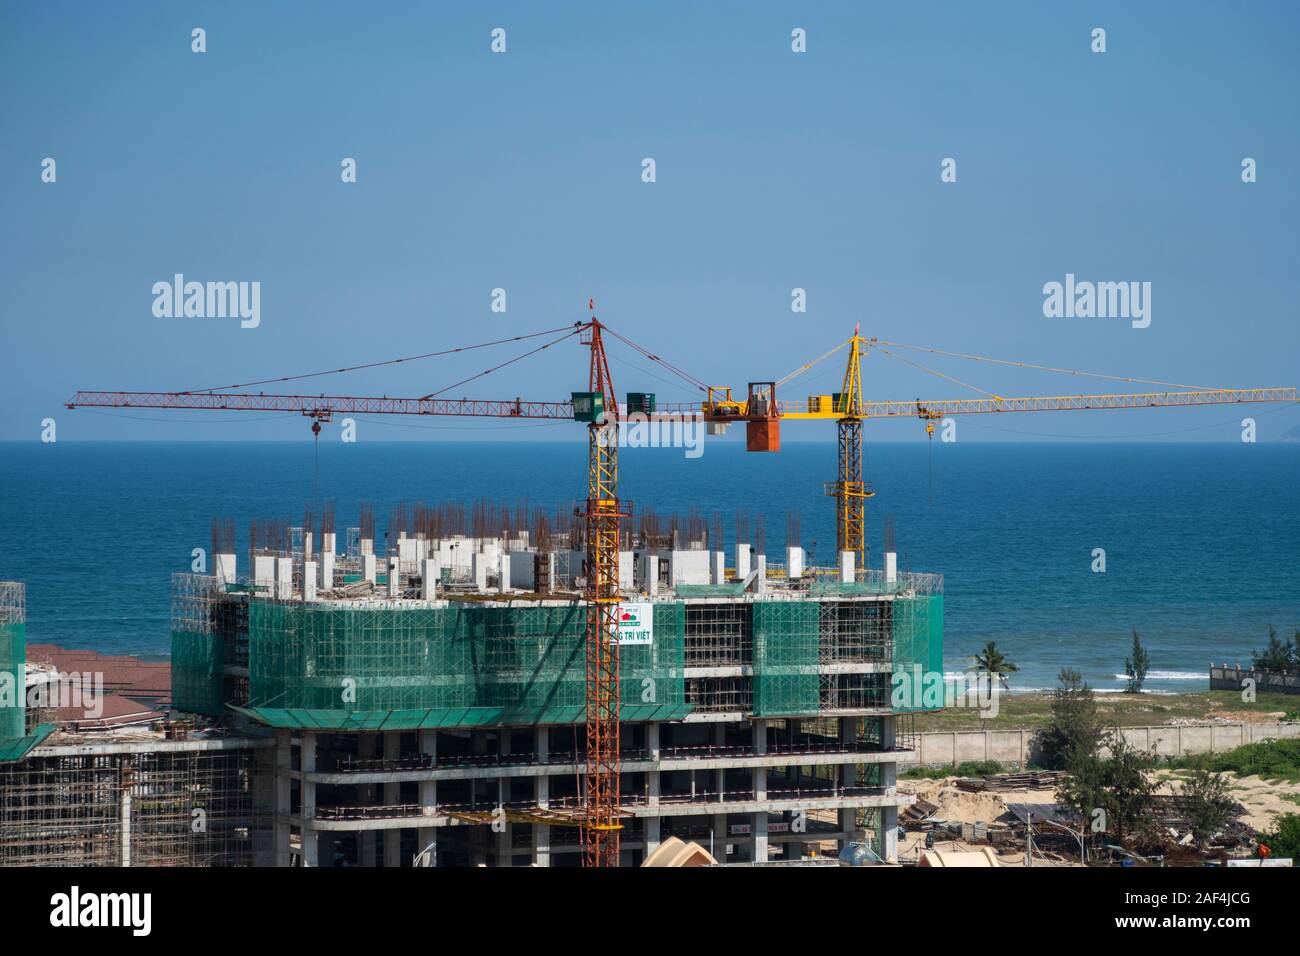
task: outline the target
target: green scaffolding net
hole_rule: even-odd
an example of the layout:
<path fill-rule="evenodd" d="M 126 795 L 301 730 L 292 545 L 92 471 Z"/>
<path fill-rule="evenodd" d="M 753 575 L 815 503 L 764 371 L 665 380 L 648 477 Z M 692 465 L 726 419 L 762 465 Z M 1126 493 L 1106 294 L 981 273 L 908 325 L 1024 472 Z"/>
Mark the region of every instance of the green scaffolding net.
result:
<path fill-rule="evenodd" d="M 26 656 L 25 623 L 0 623 L 0 740 L 21 737 L 25 734 L 25 666 Z"/>
<path fill-rule="evenodd" d="M 753 707 L 755 716 L 805 715 L 817 713 L 820 705 L 819 646 L 819 603 L 806 601 L 767 601 L 755 603 L 753 614 L 753 656 L 754 662 Z"/>
<path fill-rule="evenodd" d="M 907 698 L 906 706 L 898 706 L 890 687 L 892 674 L 935 674 L 942 683 L 942 594 L 907 594 L 880 601 L 848 594 L 833 594 L 814 601 L 766 601 L 753 604 L 753 712 L 757 717 L 799 716 L 866 709 L 891 709 L 899 712 L 938 709 L 943 702 Z"/>
<path fill-rule="evenodd" d="M 219 716 L 223 708 L 220 646 L 211 635 L 189 631 L 172 631 L 171 638 L 172 698 L 174 707 L 184 711 Z"/>
<path fill-rule="evenodd" d="M 171 633 L 172 705 L 180 710 L 219 717 L 223 710 L 222 642 L 213 625 L 213 604 L 219 592 L 216 579 L 210 576 L 178 573 L 173 575 Z"/>
<path fill-rule="evenodd" d="M 943 594 L 930 594 L 898 599 L 894 602 L 893 631 L 893 677 L 891 700 L 893 711 L 905 713 L 943 709 Z"/>
<path fill-rule="evenodd" d="M 26 637 L 25 616 L 25 586 L 19 582 L 0 582 L 0 741 L 23 737 L 25 733 Z"/>
<path fill-rule="evenodd" d="M 299 720 L 284 711 L 312 711 L 310 719 L 323 726 L 343 720 L 384 726 L 395 720 L 411 726 L 469 726 L 481 724 L 573 723 L 585 720 L 586 606 L 581 604 L 511 607 L 465 605 L 434 607 L 285 604 L 254 600 L 249 609 L 250 709 L 273 721 Z M 622 645 L 620 701 L 624 720 L 666 719 L 670 711 L 683 716 L 683 619 L 679 604 L 656 603 L 652 639 L 647 645 Z"/>

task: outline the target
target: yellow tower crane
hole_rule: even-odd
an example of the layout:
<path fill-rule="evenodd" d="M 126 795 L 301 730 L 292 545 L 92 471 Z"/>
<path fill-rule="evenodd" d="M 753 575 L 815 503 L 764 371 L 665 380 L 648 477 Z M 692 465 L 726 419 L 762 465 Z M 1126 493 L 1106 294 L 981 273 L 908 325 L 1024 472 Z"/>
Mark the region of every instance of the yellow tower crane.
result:
<path fill-rule="evenodd" d="M 854 553 L 856 568 L 865 567 L 865 501 L 875 494 L 863 475 L 862 426 L 870 418 L 916 417 L 924 421 L 927 434 L 933 436 L 936 421 L 958 415 L 1094 409 L 1128 409 L 1225 404 L 1295 402 L 1298 396 L 1294 387 L 1254 388 L 1210 388 L 1133 377 L 1117 376 L 908 345 L 862 336 L 857 326 L 851 337 L 782 379 L 772 382 L 750 382 L 746 401 L 733 400 L 730 387 L 710 386 L 699 410 L 710 424 L 746 421 L 748 451 L 779 451 L 781 420 L 835 420 L 837 425 L 837 480 L 825 484 L 826 495 L 836 498 L 836 551 Z M 897 348 L 993 364 L 1164 387 L 1165 391 L 1126 393 L 1006 397 L 989 392 L 897 354 Z M 861 358 L 872 350 L 983 394 L 980 398 L 900 401 L 865 401 L 862 396 Z M 846 348 L 848 353 L 840 392 L 791 401 L 777 398 L 777 389 Z"/>

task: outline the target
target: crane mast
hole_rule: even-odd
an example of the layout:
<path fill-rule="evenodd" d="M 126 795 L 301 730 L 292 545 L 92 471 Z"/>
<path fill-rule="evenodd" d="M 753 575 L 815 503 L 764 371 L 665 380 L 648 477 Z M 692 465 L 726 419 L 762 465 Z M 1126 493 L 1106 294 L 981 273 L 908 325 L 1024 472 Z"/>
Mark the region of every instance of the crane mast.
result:
<path fill-rule="evenodd" d="M 863 480 L 862 443 L 863 414 L 861 388 L 861 345 L 863 341 L 857 326 L 848 344 L 850 350 L 839 399 L 837 430 L 837 481 L 826 485 L 826 493 L 836 499 L 836 529 L 837 553 L 852 551 L 855 556 L 855 568 L 865 568 L 865 499 L 875 495 Z"/>
<path fill-rule="evenodd" d="M 588 484 L 585 514 L 586 550 L 586 752 L 585 807 L 583 832 L 584 864 L 591 867 L 617 866 L 619 861 L 620 769 L 619 630 L 619 567 L 622 512 L 618 496 L 618 404 L 607 362 L 599 321 L 593 317 L 584 337 L 591 350 L 589 384 L 591 396 L 600 396 L 603 409 L 588 426 Z"/>

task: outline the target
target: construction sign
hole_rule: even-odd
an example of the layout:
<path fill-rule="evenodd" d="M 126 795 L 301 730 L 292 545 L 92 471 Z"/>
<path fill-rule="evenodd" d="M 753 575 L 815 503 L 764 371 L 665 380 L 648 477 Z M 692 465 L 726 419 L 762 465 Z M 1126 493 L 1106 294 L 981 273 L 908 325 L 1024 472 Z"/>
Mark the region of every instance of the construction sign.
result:
<path fill-rule="evenodd" d="M 620 603 L 618 615 L 618 644 L 623 645 L 648 645 L 652 644 L 653 622 L 653 604 L 648 602 Z"/>

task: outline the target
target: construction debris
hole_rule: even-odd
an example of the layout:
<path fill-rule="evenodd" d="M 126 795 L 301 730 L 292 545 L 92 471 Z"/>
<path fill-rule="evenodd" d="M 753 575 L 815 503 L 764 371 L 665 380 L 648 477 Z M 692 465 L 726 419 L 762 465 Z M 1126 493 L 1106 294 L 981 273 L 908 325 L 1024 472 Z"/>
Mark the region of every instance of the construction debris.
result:
<path fill-rule="evenodd" d="M 1042 770 L 1002 774 L 971 778 L 961 778 L 954 781 L 957 788 L 969 792 L 995 791 L 999 792 L 1032 789 L 1055 789 L 1067 775 L 1064 771 L 1051 771 Z"/>

